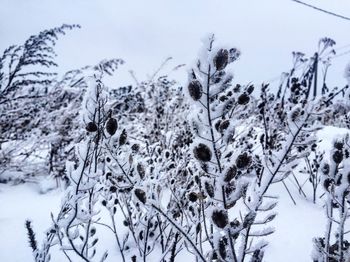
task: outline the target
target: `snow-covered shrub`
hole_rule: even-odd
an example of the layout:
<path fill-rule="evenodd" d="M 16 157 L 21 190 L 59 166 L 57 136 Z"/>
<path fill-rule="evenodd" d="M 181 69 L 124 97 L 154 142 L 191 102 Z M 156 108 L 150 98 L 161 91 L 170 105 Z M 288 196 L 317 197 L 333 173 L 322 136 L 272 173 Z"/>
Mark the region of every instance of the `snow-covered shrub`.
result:
<path fill-rule="evenodd" d="M 309 183 L 311 183 L 312 189 L 312 197 L 313 203 L 317 203 L 316 202 L 318 196 L 317 194 L 318 190 L 321 180 L 319 169 L 320 169 L 320 165 L 323 160 L 324 156 L 324 152 L 319 152 L 317 149 L 317 145 L 316 143 L 312 145 L 310 154 L 304 156 L 305 165 L 302 171 L 300 172 L 303 174 L 307 174 Z M 301 186 L 300 185 L 300 190 L 302 190 Z"/>
<path fill-rule="evenodd" d="M 327 223 L 324 237 L 314 238 L 314 245 L 313 260 L 316 262 L 329 262 L 333 261 L 342 262 L 349 261 L 350 257 L 350 242 L 346 239 L 346 235 L 348 228 L 347 224 L 349 215 L 349 205 L 350 201 L 349 197 L 350 187 L 350 150 L 349 135 L 335 141 L 328 161 L 324 161 L 320 168 L 320 173 L 322 177 L 322 183 L 326 194 L 325 207 Z"/>
<path fill-rule="evenodd" d="M 72 140 L 58 140 L 58 148 L 64 148 L 77 142 L 74 152 L 58 154 L 62 157 L 55 161 L 63 171 L 63 161 L 68 160 L 65 173 L 70 182 L 59 213 L 56 217 L 52 217 L 53 223 L 42 246 L 38 248 L 30 223 L 27 227 L 36 261 L 48 261 L 51 247 L 58 249 L 61 255 L 72 261 L 79 258 L 85 261 L 105 260 L 108 253 L 119 253 L 121 261 L 175 261 L 179 253 L 193 254 L 197 261 L 263 261 L 267 241 L 263 238 L 275 231 L 267 225 L 278 215 L 273 210 L 278 201 L 270 195 L 270 185 L 283 181 L 302 160 L 313 161 L 308 170 L 315 194 L 320 177 L 317 173 L 321 159 L 315 148 L 315 132 L 321 128 L 321 116 L 328 112 L 331 100 L 326 85 L 320 93 L 314 84 L 316 63 L 307 61 L 301 53 L 295 53 L 293 68 L 275 93 L 266 83 L 261 86 L 259 98 L 254 97 L 254 86 L 234 84 L 231 65 L 241 56 L 237 48 L 217 47 L 214 36 L 206 38 L 199 57 L 189 72 L 188 85 L 183 89 L 168 75 L 150 79 L 134 86 L 120 88 L 110 93 L 102 82 L 102 65 L 92 70 L 94 77 L 82 100 L 81 95 L 73 96 L 72 101 L 82 101 L 82 108 L 70 106 L 56 109 L 51 116 L 57 116 L 57 121 L 62 121 L 61 114 L 67 117 L 67 123 L 73 122 L 77 132 L 65 128 L 62 135 Z M 67 76 L 68 85 L 83 86 L 86 78 L 78 74 L 71 79 Z M 83 116 L 83 123 L 76 120 L 74 112 L 80 111 Z M 113 245 L 109 245 L 102 239 L 114 239 Z M 331 40 L 324 39 L 324 45 L 332 45 Z"/>
<path fill-rule="evenodd" d="M 315 110 L 311 115 L 313 117 L 308 121 L 316 127 L 322 128 L 325 125 L 329 125 L 343 127 L 347 125 L 348 109 L 349 105 L 346 96 L 346 92 L 348 92 L 348 85 L 340 90 L 336 87 L 330 90 L 326 82 L 328 70 L 331 65 L 332 59 L 335 53 L 334 49 L 335 41 L 326 37 L 319 40 L 317 52 L 312 57 L 308 58 L 302 52 L 293 52 L 293 64 L 292 68 L 288 73 L 284 73 L 277 93 L 276 105 L 280 107 L 278 114 L 278 121 L 283 124 L 285 121 L 284 117 L 290 112 L 295 105 L 299 103 L 301 107 L 308 104 L 312 103 Z M 299 192 L 307 197 L 303 189 L 304 181 L 309 181 L 312 187 L 312 196 L 313 202 L 316 202 L 317 190 L 320 179 L 318 173 L 318 169 L 323 156 L 323 152 L 318 152 L 317 141 L 315 141 L 303 156 L 304 160 L 301 166 L 301 173 L 307 174 L 308 178 L 302 178 L 303 181 L 299 184 L 298 178 L 293 175 L 299 187 Z M 298 147 L 301 151 L 304 148 Z"/>
<path fill-rule="evenodd" d="M 48 175 L 57 178 L 57 182 L 63 180 L 67 181 L 65 174 L 65 162 L 72 153 L 72 149 L 75 143 L 79 141 L 80 134 L 76 131 L 79 124 L 77 120 L 81 105 L 82 98 L 86 85 L 84 76 L 88 72 L 111 74 L 123 61 L 116 59 L 105 60 L 94 66 L 89 66 L 76 70 L 69 71 L 60 78 L 53 70 L 57 65 L 54 60 L 55 54 L 54 46 L 60 35 L 64 34 L 68 30 L 79 27 L 78 25 L 63 25 L 63 26 L 44 31 L 31 37 L 22 45 L 12 46 L 5 50 L 0 60 L 0 110 L 7 113 L 0 116 L 0 128 L 1 133 L 0 142 L 1 148 L 0 152 L 1 158 L 0 168 L 2 175 L 0 180 L 5 181 L 19 178 L 29 180 L 31 176 Z M 14 173 L 14 171 L 24 175 L 14 177 L 5 175 Z"/>
<path fill-rule="evenodd" d="M 95 204 L 98 202 L 100 193 L 99 181 L 103 171 L 104 156 L 101 148 L 103 145 L 105 137 L 105 123 L 109 121 L 106 111 L 107 93 L 102 83 L 95 76 L 91 81 L 83 100 L 83 109 L 81 113 L 81 119 L 85 126 L 86 132 L 83 140 L 76 145 L 75 150 L 75 162 L 68 161 L 66 167 L 67 176 L 70 182 L 65 194 L 60 211 L 56 218 L 52 217 L 53 223 L 51 227 L 47 232 L 46 237 L 41 247 L 37 248 L 34 252 L 35 261 L 50 261 L 50 250 L 53 246 L 58 245 L 65 256 L 71 261 L 76 257 L 79 257 L 85 261 L 89 261 L 95 256 L 96 250 L 94 247 L 98 241 L 95 224 L 97 220 L 96 217 L 99 211 L 95 209 Z M 102 261 L 106 258 L 107 253 L 102 255 Z"/>
<path fill-rule="evenodd" d="M 67 30 L 79 27 L 78 25 L 62 25 L 61 27 L 45 30 L 36 35 L 31 36 L 23 45 L 15 45 L 11 46 L 5 50 L 0 59 L 0 110 L 7 113 L 1 115 L 0 119 L 1 133 L 0 141 L 2 158 L 1 165 L 2 172 L 13 168 L 19 170 L 23 169 L 23 165 L 18 163 L 30 160 L 31 154 L 42 146 L 34 141 L 41 135 L 38 126 L 44 125 L 42 117 L 42 109 L 51 100 L 49 87 L 55 82 L 56 73 L 52 71 L 56 64 L 54 60 L 55 55 L 54 46 L 59 36 L 66 33 Z M 31 170 L 30 165 L 26 169 Z M 16 162 L 17 158 L 21 160 Z"/>
<path fill-rule="evenodd" d="M 234 48 L 218 48 L 213 45 L 215 38 L 209 37 L 197 62 L 189 74 L 188 94 L 192 100 L 192 120 L 195 137 L 192 148 L 193 158 L 197 160 L 197 164 L 191 167 L 191 175 L 195 177 L 196 186 L 191 188 L 194 192 L 189 197 L 196 208 L 188 209 L 186 216 L 196 218 L 197 226 L 190 231 L 191 226 L 184 224 L 185 230 L 179 231 L 192 237 L 188 244 L 196 251 L 197 258 L 201 260 L 211 258 L 232 261 L 262 260 L 266 241 L 258 239 L 274 232 L 273 228 L 265 226 L 277 216 L 271 211 L 278 202 L 269 200 L 268 192 L 271 185 L 285 179 L 302 158 L 308 155 L 315 140 L 314 134 L 319 128 L 316 116 L 324 111 L 326 107 L 316 97 L 311 100 L 310 89 L 311 67 L 298 78 L 291 75 L 286 84 L 275 94 L 269 90 L 268 85 L 262 85 L 260 100 L 252 99 L 253 86 L 232 85 L 232 76 L 227 70 L 228 65 L 239 57 L 239 52 Z M 296 60 L 300 60 L 303 56 L 296 55 Z"/>

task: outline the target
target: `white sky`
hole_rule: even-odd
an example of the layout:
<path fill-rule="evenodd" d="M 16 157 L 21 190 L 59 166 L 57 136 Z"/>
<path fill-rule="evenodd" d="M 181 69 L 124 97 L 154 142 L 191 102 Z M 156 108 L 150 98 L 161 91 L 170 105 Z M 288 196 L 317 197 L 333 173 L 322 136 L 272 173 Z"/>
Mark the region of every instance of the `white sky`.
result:
<path fill-rule="evenodd" d="M 93 64 L 104 58 L 123 58 L 127 63 L 121 72 L 120 85 L 128 81 L 128 70 L 133 69 L 140 81 L 148 74 L 152 74 L 167 56 L 175 57 L 172 65 L 192 62 L 196 55 L 200 46 L 200 39 L 209 32 L 215 33 L 219 41 L 239 48 L 242 52 L 242 57 L 234 67 L 235 79 L 241 83 L 268 81 L 291 67 L 291 51 L 301 51 L 312 55 L 317 47 L 318 40 L 325 35 L 337 41 L 337 48 L 350 44 L 350 21 L 342 20 L 300 5 L 288 0 L 143 0 L 136 1 L 126 0 L 0 0 L 0 53 L 10 44 L 22 43 L 27 37 L 44 29 L 67 23 L 79 23 L 83 28 L 69 33 L 59 41 L 57 47 L 58 55 L 57 59 L 61 72 L 89 64 Z M 304 0 L 307 2 L 346 16 L 350 16 L 350 0 Z M 350 54 L 334 60 L 334 65 L 330 72 L 332 83 L 339 85 L 344 85 L 343 71 L 346 63 L 350 62 Z M 338 52 L 350 50 L 350 46 Z M 184 70 L 181 74 L 187 79 Z"/>

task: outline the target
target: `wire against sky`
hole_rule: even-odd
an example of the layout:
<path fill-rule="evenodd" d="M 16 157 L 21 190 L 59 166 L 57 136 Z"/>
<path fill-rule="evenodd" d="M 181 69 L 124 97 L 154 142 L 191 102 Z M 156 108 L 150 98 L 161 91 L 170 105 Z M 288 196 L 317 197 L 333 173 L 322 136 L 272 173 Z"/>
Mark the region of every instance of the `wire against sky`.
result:
<path fill-rule="evenodd" d="M 292 1 L 306 6 L 314 9 L 325 13 L 330 15 L 335 16 L 342 19 L 350 21 L 350 18 L 345 16 L 334 13 L 320 8 L 303 2 L 298 0 L 290 0 Z"/>

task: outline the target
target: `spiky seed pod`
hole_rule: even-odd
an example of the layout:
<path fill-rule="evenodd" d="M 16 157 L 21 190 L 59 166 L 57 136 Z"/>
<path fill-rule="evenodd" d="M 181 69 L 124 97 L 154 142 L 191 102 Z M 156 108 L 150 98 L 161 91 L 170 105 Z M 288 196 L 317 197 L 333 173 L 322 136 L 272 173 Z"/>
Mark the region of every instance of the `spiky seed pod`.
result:
<path fill-rule="evenodd" d="M 335 163 L 339 164 L 340 163 L 341 163 L 343 159 L 343 155 L 342 151 L 340 151 L 338 150 L 334 152 L 332 157 Z"/>
<path fill-rule="evenodd" d="M 86 130 L 89 132 L 96 132 L 98 129 L 97 125 L 95 125 L 97 124 L 93 122 L 89 122 L 86 126 Z"/>
<path fill-rule="evenodd" d="M 227 244 L 227 238 L 223 237 L 224 238 L 220 238 L 218 245 L 218 252 L 222 259 L 225 260 L 227 256 L 227 252 L 226 248 Z"/>
<path fill-rule="evenodd" d="M 145 171 L 144 166 L 140 163 L 138 163 L 137 166 L 137 171 L 141 179 L 143 179 L 145 176 Z"/>
<path fill-rule="evenodd" d="M 325 163 L 324 165 L 323 163 L 322 169 L 321 169 L 323 173 L 323 174 L 328 175 L 330 170 L 330 168 L 329 164 Z"/>
<path fill-rule="evenodd" d="M 188 199 L 192 202 L 196 202 L 198 199 L 198 197 L 196 193 L 194 192 L 192 192 L 188 194 Z"/>
<path fill-rule="evenodd" d="M 118 127 L 118 124 L 116 119 L 114 118 L 109 118 L 106 124 L 106 131 L 107 131 L 109 135 L 113 136 L 115 134 Z"/>
<path fill-rule="evenodd" d="M 236 162 L 236 164 L 237 168 L 241 169 L 245 169 L 249 167 L 251 165 L 252 161 L 252 157 L 245 152 L 241 154 L 237 157 Z"/>
<path fill-rule="evenodd" d="M 200 143 L 193 149 L 193 153 L 195 158 L 201 161 L 206 162 L 210 161 L 212 157 L 212 153 L 210 149 L 207 145 Z"/>
<path fill-rule="evenodd" d="M 138 144 L 133 144 L 131 148 L 134 153 L 137 153 L 139 151 L 140 147 L 140 145 Z"/>
<path fill-rule="evenodd" d="M 213 61 L 216 68 L 216 70 L 220 71 L 224 69 L 227 65 L 229 61 L 229 53 L 227 49 L 220 49 L 217 53 L 215 57 L 214 56 L 214 61 Z"/>
<path fill-rule="evenodd" d="M 254 87 L 255 86 L 251 85 L 246 89 L 248 90 L 246 90 L 249 95 L 253 93 L 254 89 Z"/>
<path fill-rule="evenodd" d="M 112 186 L 109 188 L 110 192 L 115 193 L 117 190 L 118 189 L 114 186 Z"/>
<path fill-rule="evenodd" d="M 229 182 L 236 176 L 237 172 L 237 167 L 234 165 L 228 169 L 224 177 L 224 182 L 228 183 Z"/>
<path fill-rule="evenodd" d="M 292 111 L 291 116 L 291 120 L 294 122 L 297 120 L 301 113 L 301 109 L 300 108 L 296 108 L 296 109 Z"/>
<path fill-rule="evenodd" d="M 146 202 L 146 195 L 145 191 L 141 190 L 143 189 L 138 189 L 138 188 L 134 190 L 135 195 L 139 201 L 143 203 L 144 205 Z"/>
<path fill-rule="evenodd" d="M 249 103 L 250 99 L 250 96 L 246 93 L 241 94 L 238 98 L 237 103 L 240 105 L 247 105 L 245 104 Z"/>
<path fill-rule="evenodd" d="M 211 217 L 213 222 L 217 227 L 222 229 L 226 227 L 229 222 L 228 215 L 226 211 L 224 210 L 214 210 Z"/>
<path fill-rule="evenodd" d="M 323 183 L 324 189 L 327 191 L 329 191 L 329 187 L 332 186 L 330 185 L 334 183 L 334 180 L 329 178 L 326 178 Z"/>
<path fill-rule="evenodd" d="M 207 193 L 212 199 L 214 196 L 214 189 L 213 185 L 211 185 L 207 180 L 204 185 Z"/>
<path fill-rule="evenodd" d="M 202 90 L 203 90 L 201 83 L 197 80 L 192 80 L 189 84 L 188 86 L 188 90 L 191 97 L 194 101 L 198 101 L 201 97 L 203 92 Z"/>
<path fill-rule="evenodd" d="M 127 134 L 125 129 L 124 128 L 119 138 L 119 145 L 121 146 L 125 144 L 126 144 L 127 138 Z"/>
<path fill-rule="evenodd" d="M 229 120 L 225 120 L 221 122 L 219 126 L 219 128 L 218 128 L 220 133 L 224 132 L 229 126 L 230 125 L 230 121 Z"/>

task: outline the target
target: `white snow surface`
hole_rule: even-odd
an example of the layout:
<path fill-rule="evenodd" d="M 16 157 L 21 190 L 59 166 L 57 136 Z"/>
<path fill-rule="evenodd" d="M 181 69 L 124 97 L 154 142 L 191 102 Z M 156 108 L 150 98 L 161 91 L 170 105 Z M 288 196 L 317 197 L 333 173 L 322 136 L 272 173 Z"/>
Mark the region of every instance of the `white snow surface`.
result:
<path fill-rule="evenodd" d="M 27 232 L 24 224 L 26 219 L 32 220 L 34 229 L 37 233 L 38 241 L 42 241 L 45 232 L 50 225 L 51 221 L 50 213 L 58 211 L 60 207 L 62 192 L 58 191 L 54 191 L 44 194 L 40 194 L 37 186 L 30 184 L 25 184 L 14 186 L 0 184 L 0 261 L 5 262 L 18 262 L 33 261 L 33 256 L 27 240 Z"/>

